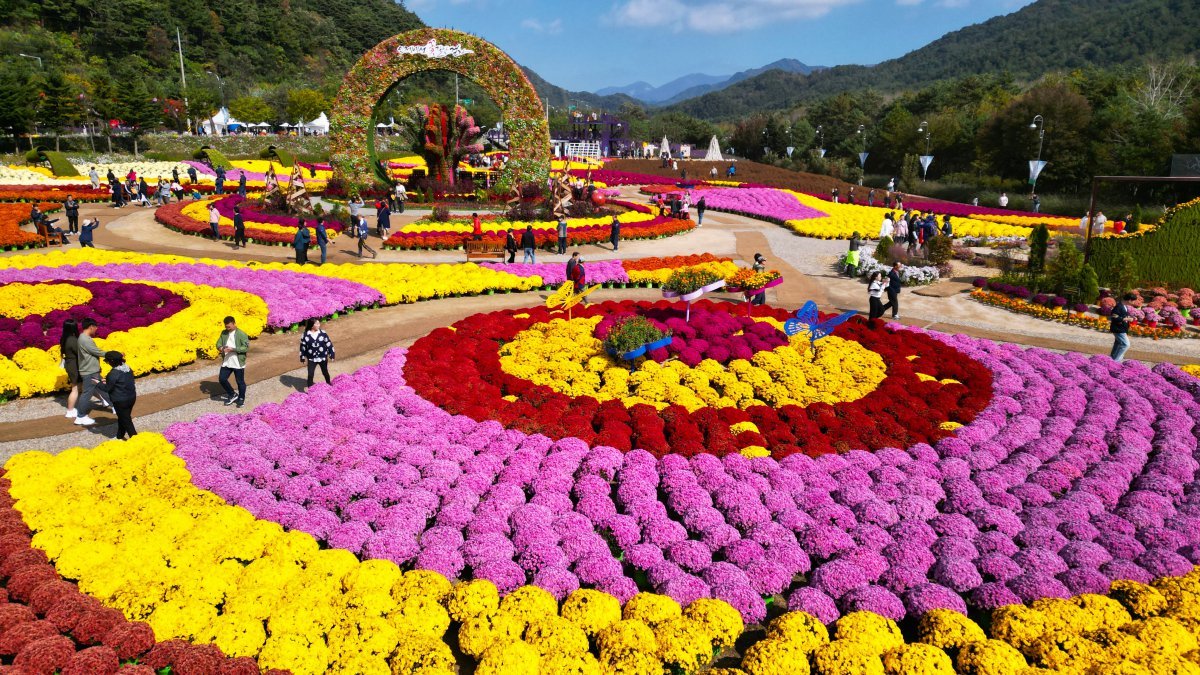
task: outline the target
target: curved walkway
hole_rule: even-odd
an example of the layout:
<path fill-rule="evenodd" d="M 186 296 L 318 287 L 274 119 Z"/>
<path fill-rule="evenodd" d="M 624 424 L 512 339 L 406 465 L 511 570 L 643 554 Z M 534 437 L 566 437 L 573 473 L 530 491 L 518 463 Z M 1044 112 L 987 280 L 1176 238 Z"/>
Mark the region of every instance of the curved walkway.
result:
<path fill-rule="evenodd" d="M 747 262 L 760 252 L 784 275 L 785 283 L 767 294 L 771 304 L 797 307 L 811 299 L 827 311 L 863 311 L 867 302 L 863 283 L 836 275 L 833 265 L 846 246 L 845 242 L 803 238 L 775 225 L 740 216 L 709 211 L 703 228 L 669 239 L 623 242 L 618 253 L 603 245 L 580 246 L 585 258 L 624 259 L 709 252 Z M 358 312 L 328 324 L 341 358 L 332 365 L 336 374 L 375 363 L 386 349 L 406 345 L 435 328 L 477 312 L 536 305 L 544 302 L 545 294 L 531 293 L 446 299 Z M 1108 334 L 1035 319 L 975 303 L 962 293 L 920 295 L 908 289 L 901 295 L 902 321 L 906 324 L 1056 350 L 1107 354 L 1112 341 Z M 128 207 L 117 212 L 103 205 L 85 205 L 82 217 L 99 216 L 106 226 L 97 235 L 97 247 L 240 260 L 289 260 L 291 248 L 254 245 L 234 251 L 229 244 L 173 232 L 154 222 L 152 210 Z M 95 414 L 100 423 L 90 429 L 81 429 L 62 417 L 64 396 L 14 401 L 0 407 L 0 460 L 29 449 L 56 451 L 71 447 L 96 445 L 114 434 L 116 422 L 106 410 Z M 213 399 L 219 391 L 212 362 L 200 362 L 177 370 L 139 379 L 138 429 L 156 432 L 173 423 L 229 410 Z M 265 334 L 254 342 L 248 377 L 250 406 L 279 401 L 304 385 L 305 372 L 298 359 L 295 334 Z M 1180 363 L 1200 362 L 1200 340 L 1135 340 L 1129 358 Z M 443 263 L 463 261 L 461 252 L 381 251 L 379 262 Z M 662 296 L 654 290 L 602 289 L 593 299 L 655 299 Z M 330 262 L 360 262 L 349 246 L 332 246 Z M 539 254 L 539 261 L 565 261 L 565 256 Z M 935 289 L 953 291 L 953 282 L 942 282 Z M 410 212 L 401 217 L 410 222 L 421 215 Z M 636 189 L 626 189 L 627 198 L 637 198 Z"/>

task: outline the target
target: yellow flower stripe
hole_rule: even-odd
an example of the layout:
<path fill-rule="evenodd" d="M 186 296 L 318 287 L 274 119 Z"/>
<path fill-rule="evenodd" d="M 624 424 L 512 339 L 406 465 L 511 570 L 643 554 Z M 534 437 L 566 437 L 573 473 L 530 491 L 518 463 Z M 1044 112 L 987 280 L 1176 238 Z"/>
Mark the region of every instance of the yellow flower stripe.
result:
<path fill-rule="evenodd" d="M 878 235 L 884 215 L 895 210 L 868 206 L 828 202 L 812 196 L 788 190 L 782 191 L 792 195 L 802 204 L 826 213 L 829 217 L 787 221 L 786 226 L 801 235 L 825 239 L 849 239 L 855 231 L 868 239 Z M 990 237 L 1014 236 L 1028 237 L 1033 228 L 987 222 L 978 219 L 956 217 L 952 219 L 955 236 Z"/>
<path fill-rule="evenodd" d="M 0 316 L 16 319 L 22 319 L 30 315 L 43 315 L 56 310 L 65 310 L 92 300 L 92 293 L 85 288 L 66 284 L 57 285 L 52 292 L 44 288 L 39 288 L 37 284 L 11 283 L 0 288 Z"/>
<path fill-rule="evenodd" d="M 218 325 L 222 317 L 233 313 L 239 317 L 239 327 L 253 338 L 265 329 L 268 313 L 267 304 L 259 297 L 242 291 L 184 283 L 158 282 L 130 282 L 154 286 L 172 291 L 186 298 L 191 305 L 172 316 L 152 325 L 109 334 L 106 338 L 95 340 L 100 349 L 122 351 L 134 374 L 140 376 L 151 372 L 171 370 L 194 362 L 199 354 L 209 358 L 217 356 L 211 326 Z M 49 393 L 67 388 L 66 373 L 59 365 L 61 357 L 59 346 L 55 345 L 46 350 L 31 347 L 20 350 L 10 358 L 0 355 L 0 393 L 23 398 Z M 101 362 L 102 372 L 107 372 L 108 365 Z"/>
<path fill-rule="evenodd" d="M 17 455 L 6 466 L 16 507 L 34 534 L 32 545 L 46 553 L 63 577 L 77 581 L 81 590 L 133 620 L 148 621 L 159 641 L 177 639 L 216 644 L 229 655 L 255 657 L 262 668 L 289 668 L 295 675 L 389 673 L 449 674 L 456 672 L 454 657 L 445 641 L 452 620 L 460 624 L 456 640 L 464 652 L 480 660 L 478 672 L 598 673 L 602 664 L 610 672 L 662 672 L 664 665 L 693 669 L 712 660 L 714 651 L 730 648 L 744 629 L 739 613 L 721 600 L 699 600 L 684 609 L 668 597 L 639 593 L 622 610 L 617 599 L 595 590 L 577 590 L 560 607 L 547 591 L 526 586 L 501 599 L 491 581 L 473 581 L 452 586 L 446 578 L 428 571 L 403 572 L 391 561 L 360 561 L 346 550 L 322 550 L 312 537 L 259 519 L 192 485 L 186 466 L 160 434 L 142 434 L 127 442 L 111 441 L 91 450 L 76 448 L 54 456 L 36 451 Z M 590 651 L 589 637 L 596 638 L 599 654 Z"/>
<path fill-rule="evenodd" d="M 969 218 L 982 221 L 1030 228 L 1031 229 L 1040 224 L 1062 228 L 1078 228 L 1080 219 L 1067 217 L 1050 215 L 1030 216 L 1005 215 L 997 214 L 971 214 Z M 957 218 L 951 221 L 956 222 Z"/>
<path fill-rule="evenodd" d="M 856 401 L 876 389 L 886 376 L 886 367 L 881 357 L 854 342 L 835 337 L 826 338 L 814 357 L 805 340 L 754 355 L 750 360 L 735 359 L 725 366 L 709 358 L 693 368 L 675 359 L 662 364 L 646 359 L 632 372 L 604 352 L 601 341 L 591 335 L 601 316 L 534 324 L 501 349 L 500 365 L 505 372 L 551 388 L 569 397 L 590 396 L 602 401 L 619 400 L 629 407 L 643 403 L 662 409 L 673 403 L 694 411 L 704 407 L 795 406 L 804 407 L 816 402 L 831 403 Z"/>
<path fill-rule="evenodd" d="M 181 214 L 199 222 L 207 223 L 209 218 L 208 211 L 211 202 L 225 197 L 211 197 L 193 202 L 183 208 Z M 250 220 L 246 225 L 250 228 L 262 232 L 294 236 L 299 228 L 295 227 L 284 226 Z M 219 225 L 233 227 L 233 219 L 221 215 Z M 310 234 L 315 237 L 315 228 L 309 227 Z"/>
<path fill-rule="evenodd" d="M 264 269 L 289 271 L 356 282 L 372 287 L 383 294 L 388 304 L 409 303 L 432 298 L 477 294 L 492 290 L 530 291 L 543 285 L 540 277 L 525 278 L 473 264 L 420 265 L 416 264 L 384 263 L 367 265 L 349 264 L 328 264 L 321 266 L 299 266 L 293 263 L 276 262 L 270 263 L 246 262 L 156 254 L 148 254 L 91 249 L 71 249 L 67 250 L 0 258 L 0 269 L 25 269 L 43 266 L 63 266 L 88 262 L 99 265 L 124 263 L 139 264 L 202 264 L 217 267 Z"/>
<path fill-rule="evenodd" d="M 1200 364 L 1190 364 L 1180 367 L 1183 371 L 1195 377 L 1200 378 Z"/>
<path fill-rule="evenodd" d="M 631 281 L 636 283 L 649 282 L 660 285 L 666 282 L 670 275 L 678 270 L 694 270 L 711 271 L 722 278 L 726 278 L 737 272 L 740 268 L 731 261 L 704 263 L 698 265 L 688 266 L 679 268 L 667 267 L 651 270 L 633 270 L 627 269 L 627 274 Z"/>
<path fill-rule="evenodd" d="M 415 234 L 447 231 L 469 233 L 474 229 L 472 223 L 468 219 L 463 221 L 421 222 L 406 225 L 400 228 L 399 232 Z M 535 230 L 553 230 L 557 228 L 557 221 L 512 222 L 505 220 L 501 221 L 485 221 L 480 224 L 484 233 L 502 233 L 511 228 L 524 229 L 525 225 L 531 224 Z M 591 218 L 568 218 L 568 228 L 573 229 L 585 227 L 605 226 L 611 223 L 611 217 L 595 217 Z M 634 212 L 621 213 L 617 219 L 623 224 L 635 224 L 656 219 L 653 214 Z"/>

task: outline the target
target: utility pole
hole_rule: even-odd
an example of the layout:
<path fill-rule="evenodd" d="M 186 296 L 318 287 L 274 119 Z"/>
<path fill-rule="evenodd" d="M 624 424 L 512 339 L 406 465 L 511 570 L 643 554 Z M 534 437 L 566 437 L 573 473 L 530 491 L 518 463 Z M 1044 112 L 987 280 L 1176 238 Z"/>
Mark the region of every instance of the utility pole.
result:
<path fill-rule="evenodd" d="M 181 92 L 183 99 L 185 109 L 186 125 L 189 135 L 192 129 L 191 122 L 190 111 L 186 91 L 186 76 L 184 68 L 184 60 L 182 51 L 180 31 L 177 26 L 177 44 L 181 77 Z"/>

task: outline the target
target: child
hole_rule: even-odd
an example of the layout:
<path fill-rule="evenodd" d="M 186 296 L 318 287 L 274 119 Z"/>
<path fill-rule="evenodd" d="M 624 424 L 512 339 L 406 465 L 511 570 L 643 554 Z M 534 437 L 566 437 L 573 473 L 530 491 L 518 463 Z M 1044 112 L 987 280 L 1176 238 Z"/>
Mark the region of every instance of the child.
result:
<path fill-rule="evenodd" d="M 117 416 L 118 426 L 115 438 L 122 439 L 138 434 L 132 422 L 132 410 L 136 401 L 136 391 L 134 377 L 122 354 L 116 351 L 110 351 L 105 354 L 104 359 L 111 368 L 104 382 L 97 387 L 108 395 Z"/>

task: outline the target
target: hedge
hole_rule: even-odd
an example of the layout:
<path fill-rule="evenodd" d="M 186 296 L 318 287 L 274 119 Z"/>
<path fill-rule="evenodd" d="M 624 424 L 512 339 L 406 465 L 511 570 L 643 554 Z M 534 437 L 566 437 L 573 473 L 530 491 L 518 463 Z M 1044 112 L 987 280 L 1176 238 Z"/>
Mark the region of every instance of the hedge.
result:
<path fill-rule="evenodd" d="M 1174 287 L 1200 288 L 1200 198 L 1169 209 L 1156 228 L 1130 236 L 1092 239 L 1090 262 L 1097 272 L 1102 286 L 1111 286 L 1114 281 L 1113 271 L 1121 251 L 1129 251 L 1136 262 L 1138 280 L 1142 286 L 1147 283 L 1164 284 Z"/>

